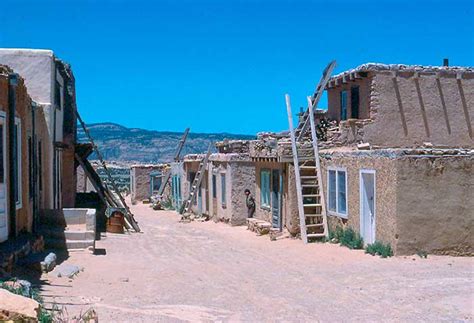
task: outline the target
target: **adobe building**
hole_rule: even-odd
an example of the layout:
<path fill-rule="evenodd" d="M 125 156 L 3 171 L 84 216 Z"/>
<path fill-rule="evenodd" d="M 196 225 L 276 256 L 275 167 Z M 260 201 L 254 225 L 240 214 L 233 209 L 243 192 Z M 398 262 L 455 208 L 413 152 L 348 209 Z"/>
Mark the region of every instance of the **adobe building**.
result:
<path fill-rule="evenodd" d="M 152 195 L 156 194 L 161 186 L 165 176 L 166 172 L 170 171 L 169 165 L 165 164 L 159 164 L 157 165 L 132 165 L 130 168 L 130 184 L 131 200 L 133 204 L 149 199 Z"/>
<path fill-rule="evenodd" d="M 232 225 L 242 225 L 246 223 L 247 213 L 245 189 L 249 189 L 254 196 L 255 192 L 255 167 L 249 155 L 249 145 L 248 141 L 236 140 L 238 141 L 225 141 L 216 145 L 219 152 L 211 155 L 208 173 L 208 179 L 207 184 L 210 188 L 209 193 L 209 208 L 210 216 L 215 222 L 220 221 L 228 223 Z"/>
<path fill-rule="evenodd" d="M 396 254 L 411 254 L 421 251 L 438 254 L 473 255 L 473 216 L 474 201 L 471 196 L 474 189 L 474 143 L 472 134 L 474 91 L 474 69 L 459 67 L 431 67 L 396 65 L 366 64 L 331 78 L 328 85 L 328 116 L 336 121 L 336 126 L 328 130 L 328 141 L 321 143 L 320 154 L 329 225 L 333 228 L 337 225 L 348 226 L 360 233 L 366 243 L 377 241 L 390 243 Z"/>
<path fill-rule="evenodd" d="M 46 209 L 59 209 L 63 207 L 74 207 L 76 188 L 76 167 L 74 158 L 76 139 L 76 121 L 75 80 L 70 66 L 57 58 L 51 50 L 22 49 L 0 49 L 0 64 L 7 65 L 23 77 L 30 96 L 43 111 L 48 133 L 49 139 L 41 142 L 41 152 L 45 160 L 44 164 L 44 171 L 51 173 L 45 178 L 51 178 L 52 182 L 42 186 L 41 198 Z"/>

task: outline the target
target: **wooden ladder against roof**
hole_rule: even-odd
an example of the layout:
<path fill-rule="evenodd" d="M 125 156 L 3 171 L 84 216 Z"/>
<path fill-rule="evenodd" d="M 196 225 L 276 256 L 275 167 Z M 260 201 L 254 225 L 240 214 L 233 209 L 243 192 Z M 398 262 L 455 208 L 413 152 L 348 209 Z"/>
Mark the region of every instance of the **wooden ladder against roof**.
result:
<path fill-rule="evenodd" d="M 198 170 L 191 184 L 189 193 L 188 197 L 182 205 L 179 212 L 182 216 L 182 219 L 186 219 L 188 214 L 191 212 L 192 206 L 198 194 L 201 184 L 203 178 L 206 170 L 210 154 L 211 154 L 211 143 L 206 154 L 201 161 L 199 165 Z"/>
<path fill-rule="evenodd" d="M 319 154 L 318 141 L 314 116 L 314 111 L 325 88 L 330 76 L 330 74 L 335 66 L 335 61 L 333 61 L 326 68 L 313 96 L 307 98 L 308 104 L 307 117 L 300 122 L 297 129 L 293 129 L 293 121 L 289 94 L 285 95 L 289 123 L 296 184 L 301 237 L 305 244 L 314 239 L 328 237 L 328 230 L 326 209 L 323 189 Z M 305 123 L 309 124 L 311 131 L 311 139 L 308 141 L 303 140 L 306 126 L 300 126 Z M 300 133 L 295 132 L 299 127 Z"/>
<path fill-rule="evenodd" d="M 125 209 L 125 219 L 129 222 L 131 226 L 136 232 L 140 232 L 140 229 L 134 217 L 119 190 L 102 156 L 91 135 L 86 125 L 80 116 L 78 111 L 75 109 L 75 114 L 94 149 L 101 164 L 104 169 L 113 189 L 117 195 L 120 201 L 116 201 L 111 191 L 107 193 L 108 189 L 106 186 L 106 195 L 109 197 L 106 199 L 110 201 L 109 206 L 114 207 L 119 207 Z"/>
<path fill-rule="evenodd" d="M 190 128 L 186 128 L 180 141 L 179 142 L 176 153 L 175 154 L 174 161 L 176 162 L 180 160 L 180 155 L 183 147 L 185 143 L 190 130 Z M 157 194 L 160 196 L 162 195 L 165 189 L 168 184 L 171 174 L 171 171 L 168 171 L 165 176 L 162 182 Z"/>
<path fill-rule="evenodd" d="M 331 75 L 336 65 L 336 61 L 332 61 L 327 65 L 322 74 L 321 78 L 311 99 L 312 105 L 316 110 L 317 105 L 323 93 Z M 310 125 L 310 112 L 308 107 L 304 113 L 301 122 L 299 122 L 297 128 L 296 126 L 295 132 L 298 142 L 305 136 Z"/>

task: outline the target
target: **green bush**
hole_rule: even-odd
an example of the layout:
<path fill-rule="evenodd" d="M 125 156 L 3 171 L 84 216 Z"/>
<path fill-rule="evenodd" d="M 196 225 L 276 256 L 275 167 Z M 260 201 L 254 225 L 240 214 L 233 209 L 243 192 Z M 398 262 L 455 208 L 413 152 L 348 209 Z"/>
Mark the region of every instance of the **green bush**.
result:
<path fill-rule="evenodd" d="M 335 240 L 342 245 L 347 247 L 351 249 L 363 249 L 363 240 L 357 232 L 350 228 L 345 229 L 339 226 L 337 226 L 334 231 L 330 231 L 329 238 L 331 240 Z"/>
<path fill-rule="evenodd" d="M 365 252 L 372 255 L 378 255 L 382 257 L 383 258 L 385 258 L 393 256 L 393 251 L 389 243 L 385 244 L 379 241 L 376 241 L 372 244 L 367 245 L 366 250 Z"/>

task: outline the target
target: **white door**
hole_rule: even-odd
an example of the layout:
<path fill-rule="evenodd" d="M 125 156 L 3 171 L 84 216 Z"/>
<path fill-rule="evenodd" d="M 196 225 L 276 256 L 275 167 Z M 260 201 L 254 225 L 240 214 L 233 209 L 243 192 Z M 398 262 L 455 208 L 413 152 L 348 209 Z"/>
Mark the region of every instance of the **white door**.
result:
<path fill-rule="evenodd" d="M 369 244 L 375 242 L 375 225 L 376 217 L 375 202 L 376 198 L 375 185 L 375 170 L 360 170 L 360 233 L 364 240 L 364 243 Z"/>
<path fill-rule="evenodd" d="M 8 228 L 6 200 L 6 163 L 6 137 L 5 116 L 3 113 L 0 117 L 0 242 L 6 241 L 8 239 L 8 235 L 9 231 Z"/>

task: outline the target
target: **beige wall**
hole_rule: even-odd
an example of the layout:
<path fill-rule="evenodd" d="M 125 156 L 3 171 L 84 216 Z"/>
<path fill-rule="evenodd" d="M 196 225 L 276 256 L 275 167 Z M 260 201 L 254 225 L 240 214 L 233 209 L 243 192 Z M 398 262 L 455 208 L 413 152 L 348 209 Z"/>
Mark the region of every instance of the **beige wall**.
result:
<path fill-rule="evenodd" d="M 399 237 L 397 247 L 398 254 L 412 254 L 420 250 L 430 253 L 458 255 L 474 255 L 474 156 L 468 157 L 446 157 L 431 157 L 403 158 L 397 161 L 398 182 L 397 193 L 397 233 Z"/>
<path fill-rule="evenodd" d="M 130 170 L 131 198 L 132 203 L 140 202 L 151 197 L 150 192 L 150 173 L 154 171 L 164 171 L 162 166 L 132 166 Z"/>
<path fill-rule="evenodd" d="M 347 156 L 334 154 L 330 156 L 323 155 L 321 160 L 324 194 L 326 201 L 326 206 L 328 206 L 327 173 L 329 167 L 345 168 L 347 179 L 347 200 L 348 202 L 347 219 L 334 215 L 328 215 L 328 222 L 330 229 L 334 229 L 337 225 L 342 226 L 346 225 L 352 228 L 357 232 L 360 232 L 360 169 L 375 170 L 376 192 L 376 226 L 375 239 L 386 243 L 390 243 L 392 247 L 396 247 L 396 193 L 397 181 L 396 160 L 385 157 L 377 157 Z"/>
<path fill-rule="evenodd" d="M 359 86 L 359 118 L 361 119 L 370 117 L 369 107 L 370 95 L 371 78 L 363 78 L 350 81 L 337 87 L 333 88 L 327 90 L 328 98 L 328 116 L 331 120 L 335 120 L 340 121 L 341 113 L 340 94 L 343 90 L 347 91 L 347 118 L 350 119 L 352 110 L 351 101 L 351 88 L 354 86 Z"/>

